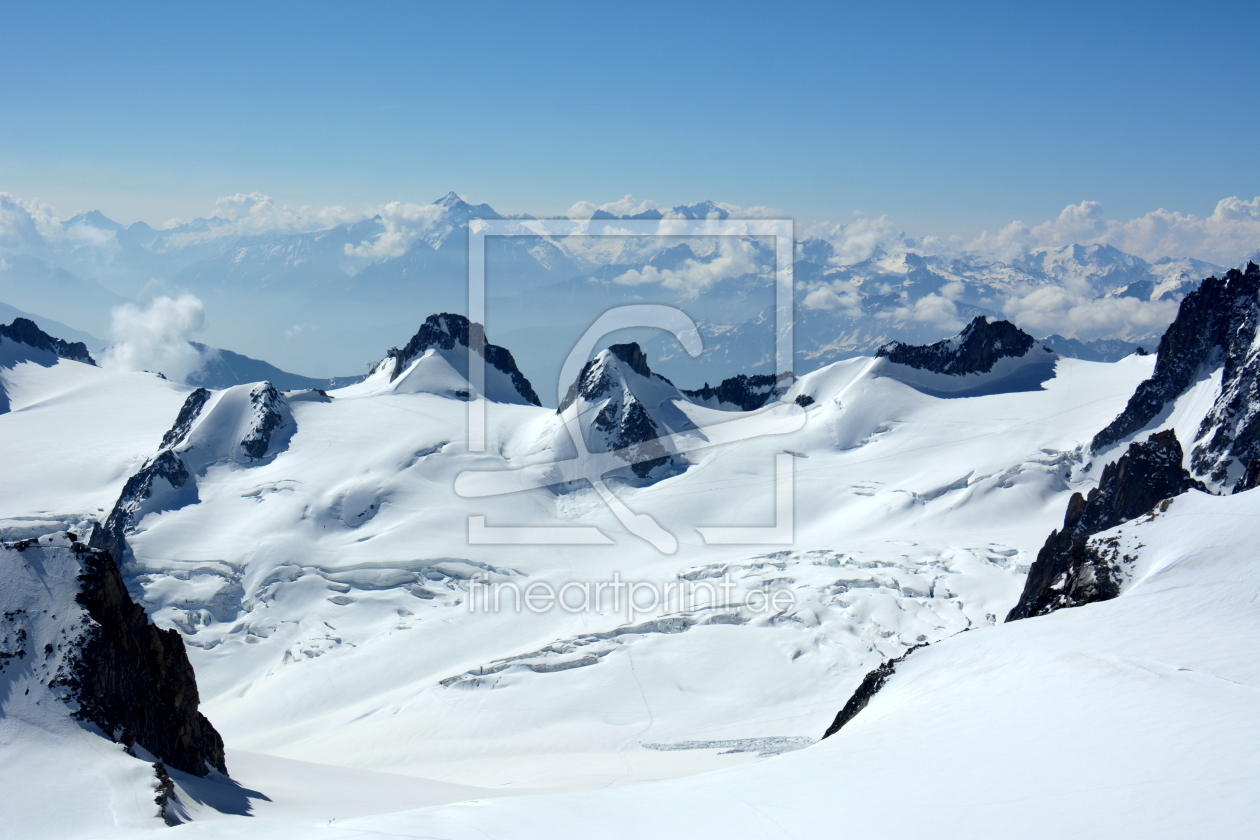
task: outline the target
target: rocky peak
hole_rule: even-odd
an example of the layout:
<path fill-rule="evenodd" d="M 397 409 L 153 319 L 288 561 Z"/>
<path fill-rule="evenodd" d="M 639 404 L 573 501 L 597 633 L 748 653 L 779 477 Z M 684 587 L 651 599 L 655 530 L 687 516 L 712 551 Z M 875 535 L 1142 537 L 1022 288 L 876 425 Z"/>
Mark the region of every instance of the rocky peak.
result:
<path fill-rule="evenodd" d="M 608 352 L 627 365 L 636 373 L 644 377 L 649 377 L 653 375 L 648 366 L 646 356 L 636 342 L 612 345 L 608 348 Z"/>
<path fill-rule="evenodd" d="M 1131 444 L 1121 457 L 1104 468 L 1098 486 L 1086 497 L 1077 492 L 1070 499 L 1062 528 L 1051 533 L 1031 568 L 1020 600 L 1007 617 L 1007 621 L 1046 614 L 1055 610 L 1113 598 L 1119 593 L 1122 570 L 1103 560 L 1088 546 L 1089 537 L 1147 513 L 1163 500 L 1179 495 L 1190 489 L 1205 489 L 1182 467 L 1183 451 L 1174 431 L 1167 430 L 1151 435 L 1147 441 Z"/>
<path fill-rule="evenodd" d="M 578 399 L 593 401 L 608 395 L 615 387 L 621 387 L 633 395 L 634 387 L 627 379 L 626 372 L 632 373 L 651 382 L 659 382 L 673 389 L 672 383 L 664 377 L 651 371 L 641 347 L 634 342 L 611 346 L 597 354 L 585 364 L 558 407 L 557 413 L 561 413 Z"/>
<path fill-rule="evenodd" d="M 1260 309 L 1260 267 L 1250 262 L 1245 271 L 1231 270 L 1222 278 L 1209 277 L 1182 300 L 1177 316 L 1160 340 L 1153 375 L 1138 386 L 1121 415 L 1093 438 L 1091 450 L 1099 453 L 1150 426 L 1164 411 L 1165 407 L 1218 368 L 1222 369 L 1220 390 L 1212 407 L 1202 419 L 1189 460 L 1194 474 L 1224 488 L 1241 480 L 1250 462 L 1260 457 L 1260 348 L 1254 347 Z"/>
<path fill-rule="evenodd" d="M 630 464 L 633 474 L 640 479 L 667 474 L 677 469 L 685 469 L 686 463 L 681 457 L 673 454 L 658 440 L 671 433 L 692 428 L 689 420 L 671 403 L 684 397 L 668 379 L 650 370 L 644 353 L 636 342 L 610 346 L 588 361 L 568 390 L 557 411 L 559 416 L 574 410 L 589 452 L 616 452 Z"/>
<path fill-rule="evenodd" d="M 392 348 L 387 352 L 386 363 L 392 361 L 390 372 L 390 382 L 397 380 L 411 362 L 432 348 L 451 352 L 457 347 L 468 348 L 471 340 L 478 340 L 479 353 L 486 362 L 509 378 L 516 391 L 528 402 L 534 405 L 542 405 L 540 400 L 529 382 L 520 371 L 510 351 L 503 347 L 488 343 L 483 326 L 459 314 L 442 313 L 429 316 L 417 332 L 403 348 Z"/>
<path fill-rule="evenodd" d="M 52 353 L 59 357 L 92 365 L 97 365 L 89 353 L 85 344 L 81 342 L 68 342 L 45 333 L 31 320 L 19 317 L 7 326 L 0 323 L 0 340 L 9 340 Z"/>
<path fill-rule="evenodd" d="M 887 358 L 890 362 L 936 373 L 955 375 L 990 372 L 999 359 L 1008 357 L 1017 358 L 1025 356 L 1037 343 L 1034 338 L 1007 321 L 989 322 L 985 316 L 981 315 L 973 319 L 958 336 L 928 345 L 909 345 L 895 341 L 880 347 L 876 354 L 876 358 Z"/>

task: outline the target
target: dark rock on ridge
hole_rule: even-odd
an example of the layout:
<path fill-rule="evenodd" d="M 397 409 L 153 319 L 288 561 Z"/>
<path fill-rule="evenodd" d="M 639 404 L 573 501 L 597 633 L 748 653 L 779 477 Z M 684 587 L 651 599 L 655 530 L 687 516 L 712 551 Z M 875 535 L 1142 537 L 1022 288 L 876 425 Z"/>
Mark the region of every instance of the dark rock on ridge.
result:
<path fill-rule="evenodd" d="M 31 320 L 19 317 L 7 326 L 0 323 L 0 339 L 7 339 L 53 353 L 59 357 L 92 365 L 97 365 L 89 353 L 85 344 L 81 342 L 68 342 L 45 333 Z"/>
<path fill-rule="evenodd" d="M 196 488 L 192 478 L 206 464 L 195 459 L 190 468 L 187 450 L 180 450 L 212 395 L 205 388 L 198 388 L 188 395 L 171 429 L 164 434 L 157 453 L 129 478 L 103 526 L 94 530 L 90 545 L 110 552 L 115 558 L 125 558 L 127 551 L 126 535 L 137 523 L 153 500 L 161 498 L 169 505 L 178 501 L 182 504 L 196 501 Z M 284 399 L 270 382 L 261 382 L 249 391 L 250 427 L 240 441 L 233 442 L 239 449 L 238 456 L 249 462 L 264 460 L 268 455 L 278 431 L 291 426 L 291 419 Z"/>
<path fill-rule="evenodd" d="M 897 665 L 912 653 L 920 648 L 927 646 L 927 643 L 921 643 L 908 649 L 900 656 L 886 661 L 868 673 L 823 735 L 824 739 L 834 734 L 846 725 L 867 706 L 871 699 L 885 684 L 895 671 Z"/>
<path fill-rule="evenodd" d="M 483 325 L 470 322 L 468 318 L 460 314 L 442 313 L 429 316 L 419 330 L 403 348 L 391 348 L 386 357 L 395 360 L 390 377 L 391 381 L 396 380 L 413 360 L 432 347 L 450 351 L 457 345 L 470 347 L 470 341 L 476 342 L 477 350 L 486 362 L 508 376 L 520 395 L 534 405 L 542 405 L 540 400 L 529 382 L 520 371 L 511 353 L 505 348 L 487 342 Z"/>
<path fill-rule="evenodd" d="M 254 412 L 255 421 L 249 431 L 241 441 L 241 445 L 246 455 L 253 460 L 260 460 L 266 457 L 272 441 L 273 433 L 284 424 L 286 418 L 280 409 L 282 398 L 273 385 L 267 381 L 251 390 L 250 399 Z"/>
<path fill-rule="evenodd" d="M 136 524 L 137 516 L 146 501 L 154 496 L 156 482 L 163 481 L 174 490 L 182 489 L 191 478 L 185 462 L 172 450 L 184 441 L 211 395 L 207 389 L 198 388 L 187 397 L 172 427 L 164 434 L 159 447 L 159 453 L 144 464 L 126 483 L 104 524 L 93 531 L 88 543 L 94 548 L 102 549 L 114 557 L 123 558 L 127 550 L 125 535 Z"/>
<path fill-rule="evenodd" d="M 1032 337 L 1007 321 L 989 322 L 985 316 L 977 315 L 957 337 L 940 341 L 930 345 L 909 345 L 895 341 L 880 347 L 876 354 L 876 358 L 888 358 L 890 362 L 942 374 L 959 375 L 990 372 L 999 359 L 1009 357 L 1018 358 L 1026 355 L 1036 342 Z"/>
<path fill-rule="evenodd" d="M 1089 537 L 1147 513 L 1162 501 L 1191 489 L 1205 489 L 1182 466 L 1183 452 L 1174 432 L 1168 430 L 1153 435 L 1145 442 L 1131 444 L 1125 454 L 1104 468 L 1098 487 L 1090 491 L 1087 498 L 1076 492 L 1070 499 L 1062 528 L 1051 533 L 1030 569 L 1020 600 L 1007 616 L 1007 621 L 1047 614 L 1056 610 L 1114 598 L 1120 590 L 1120 571 L 1088 543 Z"/>
<path fill-rule="evenodd" d="M 781 382 L 791 383 L 791 374 L 777 376 L 770 374 L 739 374 L 723 380 L 718 386 L 711 386 L 706 382 L 702 388 L 682 391 L 684 395 L 702 402 L 714 400 L 735 406 L 744 411 L 752 411 L 762 407 L 782 394 Z"/>
<path fill-rule="evenodd" d="M 1160 340 L 1153 375 L 1139 386 L 1120 415 L 1092 439 L 1091 450 L 1098 453 L 1150 426 L 1174 400 L 1219 366 L 1223 366 L 1220 395 L 1198 429 L 1190 465 L 1195 474 L 1221 484 L 1240 478 L 1248 463 L 1260 456 L 1260 414 L 1257 410 L 1259 362 L 1251 347 L 1257 325 L 1260 268 L 1249 262 L 1245 272 L 1230 270 L 1223 279 L 1207 278 L 1181 302 L 1177 316 Z"/>
<path fill-rule="evenodd" d="M 186 399 L 172 428 L 165 433 L 160 445 L 160 449 L 168 449 L 177 445 L 183 441 L 211 395 L 207 388 L 196 388 Z"/>

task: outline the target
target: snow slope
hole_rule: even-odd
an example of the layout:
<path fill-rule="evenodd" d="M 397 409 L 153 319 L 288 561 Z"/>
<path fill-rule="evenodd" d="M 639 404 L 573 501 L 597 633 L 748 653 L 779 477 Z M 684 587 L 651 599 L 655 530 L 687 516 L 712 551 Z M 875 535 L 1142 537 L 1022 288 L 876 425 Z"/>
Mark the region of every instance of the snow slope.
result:
<path fill-rule="evenodd" d="M 1098 747 L 1098 766 L 1107 769 L 1146 717 L 1065 713 L 1067 687 L 1079 682 L 1094 705 L 1199 702 L 1199 695 L 1162 694 L 1093 666 L 1079 645 L 1094 636 L 1091 656 L 1138 655 L 1208 669 L 1158 633 L 1147 633 L 1142 585 L 1109 603 L 995 628 L 1018 597 L 1025 571 L 1073 491 L 1092 486 L 1085 446 L 1152 369 L 1151 356 L 1103 364 L 1060 358 L 1038 388 L 977 396 L 938 397 L 885 374 L 883 360 L 855 358 L 803 376 L 775 403 L 753 412 L 709 409 L 668 388 L 655 403 L 694 427 L 684 470 L 648 483 L 608 477 L 619 503 L 677 538 L 673 554 L 643 540 L 583 482 L 560 488 L 530 478 L 557 468 L 557 415 L 549 408 L 459 394 L 457 374 L 417 366 L 434 352 L 412 361 L 391 383 L 387 373 L 329 395 L 276 395 L 285 421 L 262 458 L 238 457 L 240 440 L 252 433 L 250 385 L 214 394 L 174 446 L 189 463 L 191 497 L 142 509 L 126 535 L 128 584 L 160 625 L 179 629 L 190 649 L 206 714 L 249 768 L 231 791 L 174 776 L 181 801 L 196 821 L 178 832 L 242 837 L 250 824 L 270 837 L 314 819 L 363 817 L 354 830 L 417 836 L 462 836 L 464 822 L 492 835 L 534 836 L 749 836 L 754 827 L 816 837 L 836 820 L 879 836 L 921 836 L 930 818 L 905 809 L 907 790 L 921 785 L 931 814 L 966 812 L 976 836 L 998 836 L 1022 800 L 1063 796 L 1082 756 L 1044 749 L 1046 766 L 984 773 L 1022 736 L 1059 747 L 1065 728 Z M 112 373 L 62 360 L 49 367 L 23 363 L 1 373 L 15 408 L 0 418 L 6 527 L 31 531 L 111 508 L 127 479 L 156 454 L 191 390 L 148 375 Z M 616 579 L 675 590 L 666 603 L 599 603 L 535 612 L 507 597 L 491 608 L 493 585 L 579 584 Z M 868 670 L 925 640 L 868 708 L 836 737 L 812 746 Z M 1082 618 L 1106 609 L 1129 609 L 1148 646 L 1136 654 L 1120 634 L 1100 645 L 1109 618 Z M 506 526 L 559 527 L 577 540 L 532 544 Z M 384 817 L 383 813 L 511 793 L 494 804 Z M 776 516 L 775 474 L 792 476 L 791 524 Z M 354 806 L 366 786 L 350 781 L 357 772 L 386 774 L 372 806 Z M 469 446 L 468 412 L 485 410 L 485 446 Z M 723 528 L 765 528 L 728 544 L 712 539 Z M 48 454 L 66 446 L 82 454 L 61 466 Z M 521 793 L 603 790 L 559 799 Z M 1029 793 L 1027 780 L 1045 775 L 1047 788 Z M 959 805 L 947 805 L 947 783 L 961 790 Z M 666 778 L 671 786 L 628 786 Z M 576 822 L 556 824 L 558 807 Z"/>
<path fill-rule="evenodd" d="M 215 461 L 196 478 L 197 503 L 145 515 L 130 538 L 129 581 L 159 623 L 183 631 L 198 674 L 205 712 L 235 748 L 306 761 L 408 774 L 477 787 L 595 786 L 680 775 L 756 759 L 756 753 L 643 748 L 686 741 L 816 737 L 868 668 L 916 643 L 992 622 L 1013 604 L 1032 554 L 1060 517 L 1075 453 L 1149 370 L 1149 360 L 1136 358 L 1111 366 L 1062 359 L 1043 390 L 943 401 L 871 372 L 869 358 L 840 363 L 800 379 L 785 398 L 812 396 L 802 429 L 689 451 L 687 472 L 645 486 L 611 485 L 623 503 L 678 536 L 678 552 L 664 555 L 629 532 L 589 488 L 557 493 L 546 487 L 489 497 L 462 497 L 451 489 L 461 472 L 522 467 L 552 456 L 533 447 L 538 426 L 554 423 L 552 411 L 528 405 L 488 404 L 485 451 L 470 451 L 464 435 L 470 403 L 429 393 L 334 392 L 332 401 L 291 401 L 295 430 L 287 448 L 262 462 Z M 628 580 L 652 583 L 732 579 L 741 597 L 764 588 L 792 592 L 795 607 L 776 613 L 706 604 L 623 610 L 469 612 L 468 581 L 477 572 L 498 583 Z M 783 453 L 791 453 L 796 509 L 792 546 L 709 545 L 695 527 L 775 525 L 774 474 Z M 187 392 L 153 377 L 127 378 L 95 371 L 140 422 L 151 456 Z M 470 516 L 491 527 L 544 524 L 596 528 L 609 545 L 469 545 Z M 35 484 L 50 498 L 72 498 L 79 481 L 72 473 L 49 475 L 35 456 L 5 480 Z M 715 411 L 683 401 L 673 405 L 698 425 L 734 420 L 754 423 L 753 432 L 782 431 L 775 414 Z M 41 433 L 51 438 L 75 438 L 75 416 L 46 412 Z M 36 516 L 16 490 L 5 495 L 14 516 Z M 93 500 L 118 491 L 122 480 L 95 482 Z"/>
<path fill-rule="evenodd" d="M 550 838 L 735 837 L 1046 837 L 1253 837 L 1260 821 L 1255 781 L 1260 772 L 1260 661 L 1253 655 L 1260 638 L 1260 569 L 1252 560 L 1260 493 L 1218 498 L 1192 491 L 1152 518 L 1117 529 L 1141 558 L 1136 578 L 1118 599 L 960 635 L 915 653 L 854 721 L 834 737 L 806 750 L 756 765 L 678 781 L 596 793 L 478 802 L 344 825 L 367 836 Z"/>

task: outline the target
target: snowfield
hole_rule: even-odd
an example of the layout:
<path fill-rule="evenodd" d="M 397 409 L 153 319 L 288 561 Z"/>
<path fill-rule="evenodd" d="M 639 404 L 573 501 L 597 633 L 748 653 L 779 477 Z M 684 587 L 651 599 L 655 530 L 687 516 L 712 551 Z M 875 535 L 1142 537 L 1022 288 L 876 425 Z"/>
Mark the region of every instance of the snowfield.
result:
<path fill-rule="evenodd" d="M 561 415 L 519 399 L 495 403 L 471 396 L 460 360 L 429 350 L 392 381 L 384 370 L 342 391 L 293 393 L 280 400 L 274 434 L 250 450 L 239 445 L 259 428 L 257 387 L 214 392 L 173 450 L 188 467 L 190 483 L 141 507 L 122 570 L 133 595 L 160 625 L 181 632 L 197 675 L 203 711 L 225 739 L 233 781 L 171 773 L 186 823 L 169 832 L 208 837 L 887 837 L 1250 837 L 1258 827 L 1257 646 L 1256 494 L 1180 496 L 1164 513 L 1117 528 L 1137 563 L 1121 598 L 1002 626 L 1034 557 L 1075 491 L 1088 491 L 1105 461 L 1085 449 L 1152 370 L 1154 356 L 1101 364 L 1053 356 L 971 377 L 961 394 L 884 359 L 852 358 L 800 377 L 777 404 L 751 413 L 704 408 L 661 386 L 641 404 L 657 426 L 694 437 L 667 476 L 608 478 L 618 501 L 677 540 L 669 552 L 633 533 L 589 484 L 553 484 L 491 495 L 455 492 L 461 476 L 511 490 L 513 470 L 544 469 L 575 454 Z M 56 532 L 108 514 L 130 476 L 155 456 L 191 390 L 148 374 L 118 374 L 71 361 L 4 359 L 0 379 L 12 409 L 0 417 L 0 526 L 6 541 Z M 0 797 L 0 837 L 123 837 L 167 829 L 147 811 L 85 804 L 42 826 L 30 814 L 83 791 L 125 788 L 144 764 L 106 740 L 26 723 L 4 702 L 5 780 L 24 793 Z M 835 737 L 815 743 L 868 670 L 922 642 L 863 713 Z M 615 580 L 639 586 L 638 602 L 598 593 L 581 608 L 517 606 L 517 591 L 584 593 Z M 32 786 L 7 758 L 19 752 L 48 766 L 74 765 L 93 779 Z M 564 526 L 574 542 L 533 545 L 494 528 Z M 1178 429 L 1193 427 L 1213 398 L 1193 391 L 1165 419 Z M 719 544 L 702 528 L 765 528 L 765 543 Z M 469 447 L 469 410 L 486 412 L 485 447 Z M 787 471 L 792 517 L 776 517 L 776 477 Z M 590 432 L 600 405 L 570 408 Z M 740 439 L 720 443 L 723 423 L 743 423 Z M 796 429 L 781 421 L 787 407 L 802 415 Z"/>

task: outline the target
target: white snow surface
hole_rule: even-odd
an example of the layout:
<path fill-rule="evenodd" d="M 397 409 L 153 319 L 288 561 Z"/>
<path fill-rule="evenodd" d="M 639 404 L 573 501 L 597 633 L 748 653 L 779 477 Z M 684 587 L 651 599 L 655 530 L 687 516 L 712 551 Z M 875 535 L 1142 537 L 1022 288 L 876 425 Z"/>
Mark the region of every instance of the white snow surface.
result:
<path fill-rule="evenodd" d="M 570 454 L 553 445 L 557 416 L 548 408 L 454 398 L 440 376 L 419 375 L 414 389 L 369 380 L 319 400 L 292 400 L 293 437 L 264 461 L 215 458 L 196 479 L 196 503 L 140 519 L 123 573 L 156 622 L 182 632 L 197 673 L 203 711 L 226 738 L 239 815 L 195 780 L 175 778 L 193 822 L 171 832 L 207 836 L 660 837 L 863 836 L 1186 836 L 1192 817 L 1212 836 L 1242 836 L 1256 827 L 1255 673 L 1254 572 L 1244 567 L 1256 495 L 1183 498 L 1150 523 L 1140 572 L 1119 600 L 1002 626 L 1038 548 L 1061 520 L 1069 493 L 1089 488 L 1101 469 L 1082 470 L 1084 445 L 1119 412 L 1154 360 L 1133 356 L 1111 365 L 1060 358 L 1038 389 L 960 398 L 938 398 L 883 374 L 868 357 L 837 363 L 801 378 L 784 397 L 813 396 L 801 429 L 784 433 L 771 412 L 722 412 L 666 397 L 663 401 L 707 435 L 717 421 L 749 423 L 761 435 L 687 451 L 688 470 L 643 486 L 609 481 L 622 502 L 677 535 L 677 553 L 663 554 L 628 531 L 590 488 L 542 488 L 466 498 L 453 490 L 463 472 L 516 470 Z M 0 527 L 13 537 L 105 514 L 131 473 L 153 454 L 189 390 L 148 375 L 114 373 L 63 360 L 0 370 L 14 409 L 0 418 Z M 734 589 L 694 604 L 564 610 L 469 609 L 474 574 L 493 585 L 624 580 L 659 586 L 729 579 Z M 793 534 L 789 545 L 707 545 L 695 526 L 775 526 L 775 457 L 787 453 L 793 468 Z M 937 643 L 912 655 L 866 710 L 833 739 L 775 757 L 759 757 L 816 740 L 869 669 L 922 641 Z M 471 544 L 469 516 L 493 525 L 597 527 L 607 544 Z M 229 451 L 239 428 L 207 425 L 230 391 L 208 404 L 194 433 L 208 452 Z M 750 592 L 790 592 L 790 606 L 767 612 L 745 602 Z M 486 408 L 485 447 L 468 446 L 469 409 Z M 129 829 L 101 817 L 99 837 Z M 71 836 L 34 827 L 22 837 Z M 29 807 L 5 793 L 6 808 Z M 125 763 L 109 779 L 124 785 Z"/>

